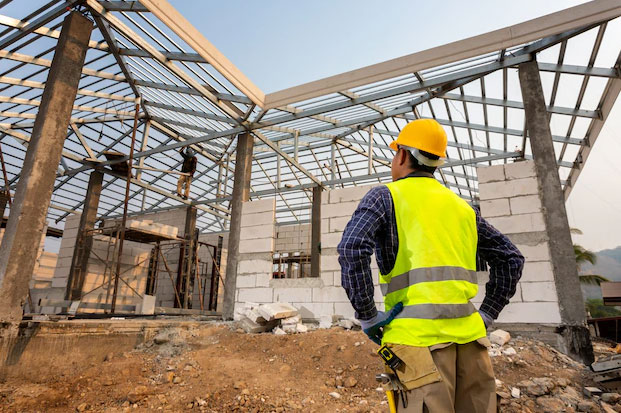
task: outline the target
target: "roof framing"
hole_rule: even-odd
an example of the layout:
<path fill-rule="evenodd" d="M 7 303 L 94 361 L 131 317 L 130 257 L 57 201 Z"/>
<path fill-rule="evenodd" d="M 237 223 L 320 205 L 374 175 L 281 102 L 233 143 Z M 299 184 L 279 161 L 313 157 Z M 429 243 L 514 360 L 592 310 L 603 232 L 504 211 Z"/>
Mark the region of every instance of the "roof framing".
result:
<path fill-rule="evenodd" d="M 96 21 L 83 71 L 48 216 L 50 222 L 62 222 L 71 211 L 78 211 L 82 206 L 92 162 L 84 158 L 100 158 L 107 149 L 128 154 L 135 102 L 140 102 L 139 120 L 143 133 L 133 156 L 139 171 L 131 182 L 129 213 L 171 209 L 185 204 L 199 207 L 198 225 L 205 231 L 227 230 L 237 134 L 250 130 L 255 137 L 250 198 L 276 197 L 278 219 L 281 223 L 308 222 L 310 199 L 308 190 L 314 186 L 334 187 L 385 182 L 390 179 L 390 142 L 408 121 L 422 117 L 438 119 L 449 135 L 448 161 L 437 173 L 438 179 L 465 199 L 476 203 L 478 191 L 475 167 L 531 158 L 529 140 L 525 132 L 523 109 L 515 67 L 522 62 L 537 59 L 544 86 L 559 169 L 566 197 L 570 193 L 621 90 L 620 52 L 621 6 L 618 0 L 598 0 L 492 32 L 265 95 L 213 45 L 165 0 L 116 1 L 72 0 L 50 2 L 40 8 L 15 0 L 2 2 L 0 9 L 0 57 L 6 63 L 0 73 L 0 139 L 7 166 L 8 184 L 14 189 L 20 172 L 60 27 L 68 8 L 78 7 Z M 174 196 L 176 176 L 163 171 L 178 169 L 181 160 L 176 151 L 190 145 L 200 153 L 198 171 L 192 186 L 192 202 Z M 124 180 L 106 175 L 99 215 L 104 218 L 117 216 L 123 207 Z M 101 167 L 113 163 L 101 159 Z"/>

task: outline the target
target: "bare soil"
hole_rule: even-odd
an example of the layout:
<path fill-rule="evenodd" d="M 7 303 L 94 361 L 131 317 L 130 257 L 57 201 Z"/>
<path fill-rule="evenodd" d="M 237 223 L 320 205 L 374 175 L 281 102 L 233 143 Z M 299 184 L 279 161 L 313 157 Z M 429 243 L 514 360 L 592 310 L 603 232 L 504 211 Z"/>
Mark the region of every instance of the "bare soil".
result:
<path fill-rule="evenodd" d="M 387 412 L 384 393 L 376 389 L 375 374 L 382 371 L 382 365 L 375 351 L 377 347 L 361 331 L 349 331 L 339 328 L 282 336 L 267 333 L 254 335 L 241 333 L 229 325 L 206 325 L 189 332 L 171 330 L 164 332 L 170 337 L 159 344 L 148 342 L 133 351 L 120 354 L 112 353 L 85 366 L 71 366 L 30 377 L 23 373 L 8 375 L 0 386 L 0 412 L 70 412 L 74 411 L 105 412 L 199 411 L 210 412 Z M 580 386 L 592 383 L 586 370 L 565 360 L 545 345 L 514 339 L 512 343 L 520 357 L 493 356 L 496 374 L 508 391 L 520 381 L 537 377 L 566 377 L 581 392 Z M 329 393 L 338 393 L 339 399 Z"/>

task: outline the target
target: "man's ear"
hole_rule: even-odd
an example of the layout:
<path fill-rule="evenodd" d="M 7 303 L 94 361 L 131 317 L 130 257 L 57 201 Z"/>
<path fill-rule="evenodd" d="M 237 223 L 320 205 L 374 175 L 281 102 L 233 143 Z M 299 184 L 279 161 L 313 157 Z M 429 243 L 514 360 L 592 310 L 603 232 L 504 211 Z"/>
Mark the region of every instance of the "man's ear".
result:
<path fill-rule="evenodd" d="M 407 150 L 400 148 L 398 156 L 399 156 L 399 165 L 404 165 L 408 160 Z"/>

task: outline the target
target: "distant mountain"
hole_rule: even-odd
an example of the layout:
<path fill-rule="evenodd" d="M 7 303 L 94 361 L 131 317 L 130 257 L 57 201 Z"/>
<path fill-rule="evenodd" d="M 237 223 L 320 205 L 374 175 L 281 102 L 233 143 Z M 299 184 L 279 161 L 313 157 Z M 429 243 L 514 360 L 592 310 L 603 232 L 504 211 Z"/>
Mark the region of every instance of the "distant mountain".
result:
<path fill-rule="evenodd" d="M 601 275 L 613 281 L 621 281 L 621 246 L 614 249 L 609 249 L 596 252 L 597 260 L 596 264 L 592 265 L 588 263 L 583 264 L 581 270 L 581 274 L 594 274 Z"/>
<path fill-rule="evenodd" d="M 595 266 L 588 263 L 582 263 L 581 274 L 595 274 L 603 276 L 612 281 L 621 281 L 621 246 L 611 249 L 603 250 L 595 253 L 597 260 Z M 585 299 L 589 299 L 593 298 L 598 299 L 602 298 L 600 286 L 594 285 L 588 285 L 582 284 L 581 287 Z"/>

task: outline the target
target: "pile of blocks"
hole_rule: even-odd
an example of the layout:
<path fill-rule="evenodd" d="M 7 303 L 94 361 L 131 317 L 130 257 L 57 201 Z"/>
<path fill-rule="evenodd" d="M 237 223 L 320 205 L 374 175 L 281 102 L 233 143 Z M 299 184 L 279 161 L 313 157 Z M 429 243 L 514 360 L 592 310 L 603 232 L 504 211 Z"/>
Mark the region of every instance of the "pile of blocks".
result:
<path fill-rule="evenodd" d="M 308 328 L 302 324 L 302 320 L 296 308 L 287 303 L 276 302 L 267 304 L 247 303 L 235 310 L 235 318 L 238 322 L 240 327 L 247 333 L 260 333 L 269 331 L 273 331 L 275 335 L 282 335 L 290 333 L 300 333 L 307 332 Z"/>
<path fill-rule="evenodd" d="M 128 228 L 133 229 L 140 230 L 140 231 L 171 238 L 176 238 L 178 235 L 178 227 L 157 223 L 151 220 L 132 220 L 128 222 Z"/>

